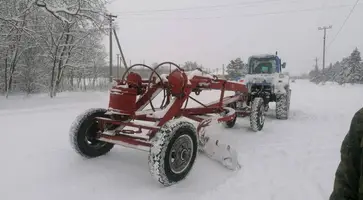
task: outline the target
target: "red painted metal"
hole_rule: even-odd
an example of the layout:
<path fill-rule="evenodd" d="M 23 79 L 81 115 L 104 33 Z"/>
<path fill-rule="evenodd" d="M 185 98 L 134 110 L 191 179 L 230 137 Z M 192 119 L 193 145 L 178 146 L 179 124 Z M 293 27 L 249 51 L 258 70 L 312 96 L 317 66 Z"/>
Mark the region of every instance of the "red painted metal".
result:
<path fill-rule="evenodd" d="M 114 120 L 107 118 L 101 117 L 97 117 L 95 118 L 101 121 L 103 121 L 103 123 L 115 124 L 116 125 L 121 125 L 133 127 L 145 129 L 152 130 L 159 130 L 160 127 L 148 125 L 141 124 L 130 122 L 126 122 L 115 120 Z"/>
<path fill-rule="evenodd" d="M 183 116 L 186 115 L 203 115 L 207 113 L 219 113 L 223 111 L 223 109 L 217 106 L 207 106 L 209 107 L 204 107 L 190 108 L 186 108 L 182 110 Z"/>
<path fill-rule="evenodd" d="M 120 114 L 127 115 L 133 115 L 136 109 L 136 107 L 137 89 L 135 88 L 121 88 L 116 86 L 114 87 L 113 87 L 110 93 L 109 109 L 110 108 L 116 110 L 120 112 Z"/>
<path fill-rule="evenodd" d="M 158 95 L 162 90 L 161 86 L 158 84 L 153 86 L 140 97 L 136 103 L 136 109 L 138 110 L 144 106 L 151 100 L 154 99 L 152 98 Z"/>
<path fill-rule="evenodd" d="M 127 143 L 132 145 L 136 145 L 149 147 L 153 146 L 148 142 L 144 141 L 140 141 L 140 140 L 144 140 L 143 138 L 131 137 L 127 135 L 120 135 L 112 136 L 104 134 L 101 134 L 100 137 L 102 137 L 106 139 L 115 140 Z"/>
<path fill-rule="evenodd" d="M 142 77 L 138 74 L 133 72 L 129 72 L 131 73 L 127 76 L 127 78 L 126 82 L 129 86 L 138 88 L 142 86 Z"/>
<path fill-rule="evenodd" d="M 240 101 L 245 102 L 245 95 L 248 90 L 244 84 L 236 82 L 232 82 L 210 76 L 195 76 L 189 79 L 184 71 L 180 69 L 175 70 L 164 79 L 159 76 L 154 69 L 153 73 L 157 75 L 159 81 L 151 76 L 149 80 L 142 80 L 140 74 L 129 72 L 125 82 L 123 79 L 117 81 L 118 84 L 111 89 L 110 95 L 109 110 L 112 111 L 111 118 L 115 115 L 124 116 L 128 118 L 119 119 L 97 118 L 102 130 L 105 124 L 121 125 L 122 129 L 114 131 L 115 135 L 109 135 L 101 134 L 101 137 L 108 140 L 118 141 L 132 145 L 150 146 L 150 143 L 141 141 L 141 137 L 136 136 L 143 134 L 141 130 L 149 130 L 145 134 L 150 140 L 164 124 L 175 117 L 183 116 L 203 124 L 200 126 L 208 125 L 209 120 L 207 114 L 217 114 L 222 113 L 226 106 L 232 103 Z M 190 96 L 193 91 L 197 94 L 204 90 L 220 90 L 220 95 L 218 100 L 209 104 L 194 108 L 182 108 Z M 153 116 L 155 111 L 151 101 L 159 92 L 164 92 L 165 96 L 165 100 L 163 109 L 165 113 L 160 116 Z M 219 122 L 233 120 L 237 115 L 244 114 L 248 115 L 247 112 L 236 112 L 215 118 Z M 148 113 L 138 112 L 144 109 L 147 105 L 151 105 L 153 111 Z M 133 120 L 154 122 L 154 125 L 141 124 L 133 122 Z M 232 91 L 239 92 L 238 94 L 224 97 L 225 91 Z M 138 130 L 124 129 L 125 126 L 138 128 Z"/>
<path fill-rule="evenodd" d="M 194 76 L 190 81 L 192 84 L 199 85 L 200 88 L 203 89 L 208 89 L 221 90 L 223 89 L 227 91 L 236 91 L 245 93 L 248 92 L 248 88 L 243 84 L 238 82 L 231 82 L 226 80 L 220 79 L 215 80 L 205 77 L 198 76 Z"/>
<path fill-rule="evenodd" d="M 175 69 L 168 77 L 168 82 L 170 89 L 171 94 L 178 97 L 183 95 L 185 87 L 187 86 L 188 80 L 188 79 L 185 73 L 182 71 L 178 69 Z"/>

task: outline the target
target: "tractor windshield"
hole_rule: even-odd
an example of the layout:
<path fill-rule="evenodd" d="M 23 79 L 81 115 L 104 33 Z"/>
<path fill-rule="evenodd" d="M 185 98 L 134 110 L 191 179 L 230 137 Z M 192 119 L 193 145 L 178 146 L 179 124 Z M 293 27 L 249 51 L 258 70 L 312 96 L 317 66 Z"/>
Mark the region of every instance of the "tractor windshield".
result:
<path fill-rule="evenodd" d="M 254 58 L 250 60 L 249 67 L 249 73 L 252 74 L 268 74 L 275 73 L 276 69 L 276 62 L 275 58 L 263 58 L 256 59 L 258 58 Z"/>

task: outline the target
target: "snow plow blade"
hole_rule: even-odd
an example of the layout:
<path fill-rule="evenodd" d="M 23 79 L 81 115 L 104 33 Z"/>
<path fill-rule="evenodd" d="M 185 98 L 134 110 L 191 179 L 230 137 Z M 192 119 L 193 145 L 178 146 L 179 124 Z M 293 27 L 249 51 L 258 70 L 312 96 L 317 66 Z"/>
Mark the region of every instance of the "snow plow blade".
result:
<path fill-rule="evenodd" d="M 241 168 L 241 167 L 238 161 L 238 155 L 236 151 L 229 145 L 221 143 L 218 139 L 212 139 L 208 137 L 203 138 L 204 142 L 205 141 L 204 145 L 200 147 L 200 152 L 204 153 L 207 157 L 220 163 L 225 167 L 228 169 L 233 170 L 237 170 Z"/>

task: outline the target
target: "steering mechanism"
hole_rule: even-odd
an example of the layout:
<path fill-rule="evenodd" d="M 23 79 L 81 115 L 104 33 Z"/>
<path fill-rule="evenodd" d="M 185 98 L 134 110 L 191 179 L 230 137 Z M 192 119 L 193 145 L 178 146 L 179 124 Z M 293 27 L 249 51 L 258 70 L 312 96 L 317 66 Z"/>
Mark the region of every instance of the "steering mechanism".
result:
<path fill-rule="evenodd" d="M 188 83 L 188 79 L 186 75 L 183 70 L 179 66 L 174 63 L 170 62 L 164 62 L 152 68 L 144 64 L 136 64 L 131 66 L 126 70 L 121 79 L 117 81 L 119 85 L 123 85 L 127 84 L 127 88 L 136 90 L 136 95 L 141 95 L 152 89 L 152 84 L 158 84 L 158 87 L 163 89 L 163 98 L 162 102 L 160 106 L 161 109 L 166 107 L 170 102 L 169 96 L 172 95 L 178 97 L 184 96 L 184 89 Z M 157 72 L 158 68 L 166 64 L 177 67 L 167 78 L 169 84 L 165 85 L 163 78 Z M 147 81 L 143 80 L 139 74 L 134 72 L 130 72 L 131 69 L 138 66 L 144 67 L 150 69 L 151 73 Z M 155 112 L 155 108 L 152 102 L 152 98 L 148 98 L 151 109 Z M 120 102 L 121 105 L 125 102 Z M 157 82 L 156 77 L 158 80 Z"/>
<path fill-rule="evenodd" d="M 142 84 L 142 78 L 139 74 L 132 72 L 130 72 L 127 77 L 126 82 L 128 84 L 129 88 L 133 88 L 137 89 L 137 95 L 141 95 L 141 94 L 146 91 L 144 89 L 143 91 Z"/>
<path fill-rule="evenodd" d="M 168 77 L 169 89 L 172 95 L 177 97 L 180 98 L 184 97 L 185 93 L 184 92 L 185 87 L 187 86 L 188 80 L 187 76 L 186 75 L 182 70 L 178 69 L 175 69 Z"/>

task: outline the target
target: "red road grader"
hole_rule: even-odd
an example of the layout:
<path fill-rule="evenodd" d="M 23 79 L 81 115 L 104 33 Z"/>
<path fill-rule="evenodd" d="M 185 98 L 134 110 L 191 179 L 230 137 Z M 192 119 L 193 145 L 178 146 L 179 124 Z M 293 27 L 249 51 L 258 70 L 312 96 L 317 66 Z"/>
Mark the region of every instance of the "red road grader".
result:
<path fill-rule="evenodd" d="M 70 132 L 71 143 L 76 152 L 85 157 L 90 158 L 101 156 L 109 152 L 116 144 L 149 152 L 148 160 L 150 172 L 155 179 L 164 186 L 169 186 L 182 180 L 186 177 L 192 168 L 198 151 L 203 152 L 208 156 L 220 162 L 229 169 L 234 170 L 239 168 L 237 154 L 229 145 L 223 144 L 217 140 L 213 140 L 205 134 L 204 128 L 214 121 L 222 123 L 229 129 L 235 125 L 237 116 L 250 116 L 251 128 L 255 131 L 261 130 L 264 123 L 264 116 L 263 99 L 256 99 L 247 103 L 248 88 L 240 83 L 219 79 L 215 76 L 206 74 L 200 70 L 186 72 L 174 63 L 170 62 L 164 62 L 154 68 L 141 64 L 137 64 L 129 67 L 120 80 L 116 80 L 117 84 L 111 88 L 108 109 L 99 108 L 95 109 L 90 109 L 79 115 L 72 125 Z M 198 95 L 204 90 L 220 90 L 220 96 L 217 101 L 207 104 L 203 104 L 191 96 L 192 92 Z M 152 71 L 149 80 L 142 79 L 140 75 L 130 70 L 138 66 L 146 67 Z M 174 65 L 176 69 L 167 75 L 158 75 L 157 70 L 161 65 Z M 160 108 L 155 108 L 151 101 L 163 91 L 163 99 Z M 202 106 L 187 108 L 188 100 L 193 100 Z M 235 95 L 229 96 L 224 95 L 225 91 L 235 91 Z M 148 105 L 152 109 L 145 109 Z M 191 121 L 195 122 L 199 125 L 194 125 Z"/>

